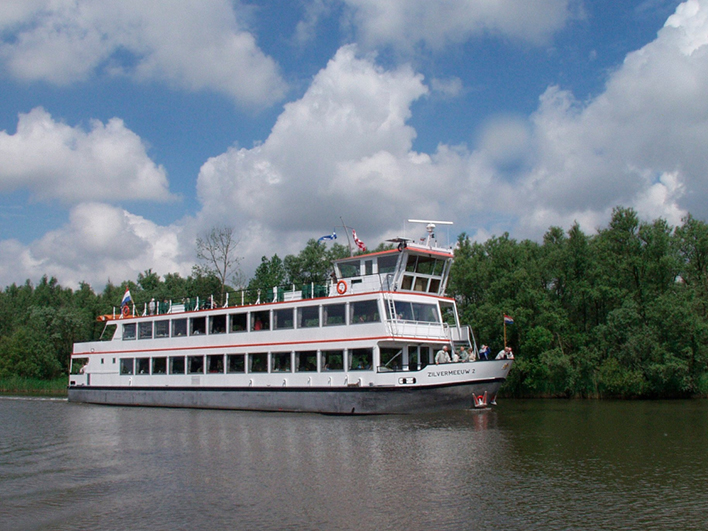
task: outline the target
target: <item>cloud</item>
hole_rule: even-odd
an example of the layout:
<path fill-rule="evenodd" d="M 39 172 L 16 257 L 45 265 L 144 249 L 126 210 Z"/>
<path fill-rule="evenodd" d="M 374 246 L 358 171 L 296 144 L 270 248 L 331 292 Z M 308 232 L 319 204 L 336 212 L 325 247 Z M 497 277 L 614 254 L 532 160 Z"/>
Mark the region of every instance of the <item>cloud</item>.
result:
<path fill-rule="evenodd" d="M 532 2 L 525 0 L 499 0 L 491 2 L 472 2 L 468 0 L 443 0 L 432 2 L 428 0 L 344 0 L 350 11 L 349 16 L 359 41 L 363 46 L 372 48 L 389 45 L 408 52 L 420 44 L 438 51 L 446 46 L 462 43 L 476 36 L 492 34 L 537 44 L 547 41 L 550 35 L 563 28 L 569 18 L 578 16 L 579 7 L 574 0 L 540 0 Z"/>
<path fill-rule="evenodd" d="M 125 127 L 122 120 L 114 117 L 105 124 L 96 120 L 91 122 L 89 131 L 57 122 L 43 108 L 36 108 L 26 114 L 20 114 L 16 134 L 0 131 L 0 190 L 5 192 L 20 189 L 28 189 L 36 199 L 46 201 L 57 199 L 68 204 L 90 200 L 151 200 L 164 201 L 174 199 L 169 192 L 166 172 L 162 166 L 157 166 L 147 155 L 145 146 L 137 135 Z"/>
<path fill-rule="evenodd" d="M 76 288 L 80 282 L 85 281 L 100 289 L 110 279 L 116 282 L 136 278 L 138 273 L 151 268 L 162 273 L 179 272 L 184 276 L 188 275 L 194 262 L 193 240 L 184 229 L 177 225 L 161 227 L 146 219 L 115 207 L 100 203 L 82 203 L 72 208 L 69 221 L 66 225 L 49 232 L 27 247 L 14 240 L 0 241 L 0 279 L 6 283 L 24 280 L 16 278 L 19 270 L 25 278 L 37 279 L 44 275 L 57 277 L 63 285 Z"/>
<path fill-rule="evenodd" d="M 252 33 L 246 29 L 232 2 L 221 0 L 206 2 L 190 0 L 155 0 L 148 2 L 133 0 L 114 2 L 95 0 L 63 1 L 36 0 L 25 5 L 14 2 L 0 8 L 0 31 L 6 36 L 0 43 L 0 58 L 14 78 L 32 81 L 42 80 L 61 85 L 84 80 L 97 73 L 132 76 L 135 80 L 164 82 L 181 89 L 193 91 L 208 90 L 227 95 L 240 105 L 257 107 L 269 105 L 283 97 L 286 87 L 276 63 L 259 49 Z"/>

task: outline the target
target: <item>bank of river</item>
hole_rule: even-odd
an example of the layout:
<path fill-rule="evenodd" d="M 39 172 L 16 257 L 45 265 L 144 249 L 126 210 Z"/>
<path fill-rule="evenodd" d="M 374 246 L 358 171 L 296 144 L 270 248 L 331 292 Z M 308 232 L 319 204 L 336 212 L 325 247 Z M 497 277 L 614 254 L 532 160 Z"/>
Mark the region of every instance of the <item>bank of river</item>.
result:
<path fill-rule="evenodd" d="M 0 398 L 0 456 L 0 522 L 8 529 L 384 529 L 551 529 L 704 529 L 708 507 L 708 456 L 708 401 L 626 402 L 616 401 L 505 400 L 493 411 L 464 411 L 434 415 L 343 417 L 302 414 L 271 414 L 222 411 L 130 408 L 70 404 L 62 400 Z"/>

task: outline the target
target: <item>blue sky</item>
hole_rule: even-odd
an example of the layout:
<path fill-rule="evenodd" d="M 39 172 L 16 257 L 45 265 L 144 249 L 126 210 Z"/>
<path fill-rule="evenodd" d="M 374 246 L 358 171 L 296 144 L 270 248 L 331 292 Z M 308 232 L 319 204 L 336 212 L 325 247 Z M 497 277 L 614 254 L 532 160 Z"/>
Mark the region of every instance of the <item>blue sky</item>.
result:
<path fill-rule="evenodd" d="M 263 255 L 297 253 L 310 238 L 328 234 L 342 217 L 370 247 L 401 232 L 406 218 L 454 220 L 453 236 L 463 231 L 480 240 L 508 231 L 514 237 L 539 239 L 552 224 L 568 228 L 577 220 L 588 234 L 607 223 L 613 206 L 633 206 L 645 220 L 663 217 L 675 225 L 688 213 L 708 219 L 708 0 L 536 0 L 316 0 L 310 1 L 150 0 L 4 0 L 0 10 L 0 286 L 48 275 L 71 287 L 85 280 L 100 290 L 107 280 L 135 279 L 142 270 L 188 275 L 195 260 L 194 239 L 215 225 L 237 226 L 243 269 L 248 276 Z"/>

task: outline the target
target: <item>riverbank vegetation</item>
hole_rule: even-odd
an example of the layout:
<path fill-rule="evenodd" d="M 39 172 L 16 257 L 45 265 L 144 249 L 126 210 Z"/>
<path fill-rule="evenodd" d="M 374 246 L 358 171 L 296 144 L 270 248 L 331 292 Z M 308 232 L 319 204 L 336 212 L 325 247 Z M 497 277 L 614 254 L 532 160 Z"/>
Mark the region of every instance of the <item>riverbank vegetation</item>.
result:
<path fill-rule="evenodd" d="M 512 315 L 515 323 L 507 327 L 508 340 L 516 355 L 515 366 L 503 390 L 510 396 L 597 397 L 638 398 L 708 396 L 708 224 L 688 216 L 680 226 L 672 227 L 661 219 L 643 223 L 632 209 L 616 208 L 609 224 L 592 235 L 584 234 L 577 225 L 566 231 L 552 226 L 541 242 L 517 241 L 506 235 L 475 243 L 464 234 L 459 238 L 448 292 L 458 300 L 462 322 L 471 325 L 479 342 L 489 344 L 496 351 L 503 347 L 502 315 Z M 200 300 L 203 305 L 213 295 L 222 298 L 228 292 L 232 304 L 271 300 L 279 291 L 272 286 L 297 289 L 328 281 L 331 260 L 349 255 L 346 247 L 337 244 L 326 246 L 311 239 L 298 255 L 264 257 L 252 278 L 242 286 L 224 286 L 224 276 L 196 265 L 188 279 L 176 274 L 159 275 L 149 270 L 117 286 L 109 282 L 100 294 L 84 283 L 76 290 L 61 287 L 54 278 L 43 277 L 38 284 L 9 285 L 0 295 L 0 378 L 4 381 L 55 381 L 66 373 L 73 342 L 99 339 L 103 327 L 95 318 L 115 311 L 127 287 L 139 312 L 153 299 L 160 301 Z"/>

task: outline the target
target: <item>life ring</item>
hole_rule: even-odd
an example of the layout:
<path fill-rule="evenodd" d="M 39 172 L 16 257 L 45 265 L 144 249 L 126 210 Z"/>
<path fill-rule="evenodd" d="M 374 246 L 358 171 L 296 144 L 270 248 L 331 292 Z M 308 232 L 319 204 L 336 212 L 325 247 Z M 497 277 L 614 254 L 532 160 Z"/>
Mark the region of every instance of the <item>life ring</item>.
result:
<path fill-rule="evenodd" d="M 128 305 L 124 305 L 121 311 L 123 317 L 128 317 L 130 314 L 130 309 Z"/>
<path fill-rule="evenodd" d="M 339 280 L 341 281 L 338 281 L 336 289 L 338 294 L 343 295 L 347 290 L 347 285 L 345 281 L 343 280 Z"/>

